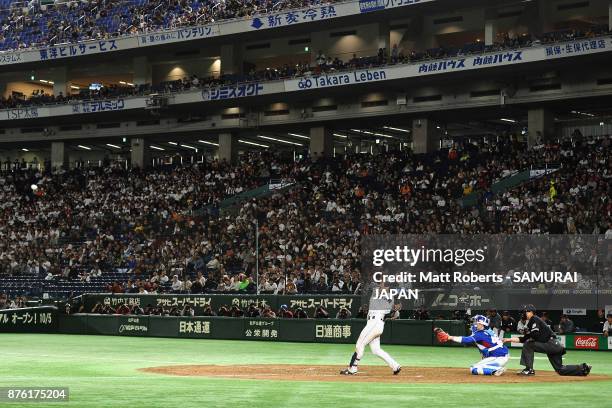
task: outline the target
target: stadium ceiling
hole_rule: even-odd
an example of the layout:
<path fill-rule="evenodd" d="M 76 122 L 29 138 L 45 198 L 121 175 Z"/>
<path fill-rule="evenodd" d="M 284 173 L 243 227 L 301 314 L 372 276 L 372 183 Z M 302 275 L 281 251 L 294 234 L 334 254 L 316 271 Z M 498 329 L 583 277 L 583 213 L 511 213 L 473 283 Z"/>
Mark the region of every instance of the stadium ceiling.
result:
<path fill-rule="evenodd" d="M 461 112 L 436 116 L 432 116 L 432 122 L 441 139 L 480 137 L 520 131 L 527 126 L 527 116 L 526 111 L 507 109 L 503 111 L 484 113 L 480 120 L 472 116 L 462 116 Z M 338 121 L 330 131 L 333 135 L 334 147 L 342 149 L 355 145 L 408 143 L 412 141 L 412 119 L 394 119 L 389 121 L 383 120 L 365 122 L 355 121 L 352 126 Z M 310 141 L 309 130 L 306 126 L 299 128 L 284 126 L 257 130 L 245 129 L 237 132 L 239 150 L 259 150 L 264 149 L 283 150 L 300 152 L 308 149 Z M 155 156 L 194 153 L 201 154 L 214 152 L 218 146 L 217 132 L 211 133 L 158 134 L 146 137 Z M 577 124 L 596 121 L 608 123 L 612 123 L 612 107 L 604 105 L 573 105 L 554 110 L 555 121 L 560 122 Z M 66 142 L 66 147 L 72 151 L 103 151 L 111 155 L 125 155 L 130 153 L 130 138 L 106 137 Z M 50 140 L 27 142 L 9 142 L 0 144 L 0 159 L 3 152 L 13 150 L 41 151 L 50 152 Z"/>

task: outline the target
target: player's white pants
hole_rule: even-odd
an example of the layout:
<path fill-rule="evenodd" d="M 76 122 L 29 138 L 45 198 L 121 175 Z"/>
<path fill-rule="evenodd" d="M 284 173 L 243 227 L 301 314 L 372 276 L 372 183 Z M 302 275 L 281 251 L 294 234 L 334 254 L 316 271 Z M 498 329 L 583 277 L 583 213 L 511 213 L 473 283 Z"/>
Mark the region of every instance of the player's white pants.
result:
<path fill-rule="evenodd" d="M 352 367 L 349 368 L 357 372 L 357 366 L 364 353 L 366 345 L 369 345 L 372 353 L 385 361 L 389 367 L 395 370 L 401 366 L 386 352 L 380 347 L 380 337 L 384 330 L 384 321 L 377 319 L 368 319 L 365 327 L 361 332 L 356 344 L 356 350 L 357 358 Z"/>
<path fill-rule="evenodd" d="M 505 356 L 503 357 L 491 357 L 485 358 L 474 364 L 470 368 L 470 372 L 475 375 L 493 375 L 496 371 L 502 367 L 505 367 L 509 360 L 509 356 Z"/>

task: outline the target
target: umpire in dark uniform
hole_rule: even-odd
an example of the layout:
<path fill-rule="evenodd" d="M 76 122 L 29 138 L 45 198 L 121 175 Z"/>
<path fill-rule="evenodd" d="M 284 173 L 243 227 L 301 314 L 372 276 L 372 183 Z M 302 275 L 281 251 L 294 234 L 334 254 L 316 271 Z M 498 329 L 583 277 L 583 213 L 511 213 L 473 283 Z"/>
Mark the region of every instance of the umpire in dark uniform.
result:
<path fill-rule="evenodd" d="M 520 364 L 526 367 L 517 374 L 529 376 L 536 374 L 533 369 L 534 357 L 534 352 L 545 353 L 554 369 L 559 375 L 566 376 L 586 376 L 590 373 L 591 367 L 585 363 L 578 365 L 563 365 L 562 356 L 566 353 L 565 349 L 559 342 L 550 327 L 541 319 L 535 315 L 536 310 L 533 305 L 527 305 L 523 311 L 526 316 L 527 322 L 527 331 L 525 335 L 519 338 L 504 339 L 505 342 L 523 343 Z"/>

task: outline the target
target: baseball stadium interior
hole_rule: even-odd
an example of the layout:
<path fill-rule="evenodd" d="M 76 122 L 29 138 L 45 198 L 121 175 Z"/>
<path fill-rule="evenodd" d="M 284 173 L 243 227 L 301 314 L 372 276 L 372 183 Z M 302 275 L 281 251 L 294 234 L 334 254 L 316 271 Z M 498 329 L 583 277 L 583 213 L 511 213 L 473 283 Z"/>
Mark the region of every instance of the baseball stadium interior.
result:
<path fill-rule="evenodd" d="M 94 394 L 95 372 L 74 383 L 50 367 L 51 382 L 40 372 L 30 379 L 18 376 L 23 362 L 57 365 L 53 352 L 88 359 L 80 341 L 99 348 L 101 356 L 155 341 L 177 354 L 120 364 L 119 376 L 101 369 L 106 390 L 121 389 L 123 374 L 139 385 L 157 383 L 177 387 L 184 375 L 195 388 L 205 382 L 202 400 L 209 406 L 298 406 L 297 396 L 309 406 L 384 406 L 407 397 L 392 385 L 399 383 L 423 407 L 467 403 L 483 381 L 494 393 L 511 394 L 530 381 L 538 393 L 499 397 L 505 406 L 530 406 L 528 402 L 606 406 L 596 395 L 612 382 L 612 314 L 610 257 L 612 240 L 612 0 L 278 0 L 0 0 L 0 331 L 7 351 L 8 378 L 0 378 L 0 402 L 4 401 L 3 387 L 69 386 L 73 406 L 108 406 Z M 598 265 L 599 274 L 564 286 L 553 283 L 530 287 L 536 294 L 594 294 L 587 306 L 542 307 L 536 295 L 520 309 L 461 302 L 443 307 L 390 305 L 381 312 L 368 307 L 369 278 L 363 274 L 362 239 L 372 235 L 453 235 L 593 236 L 605 250 L 601 253 L 571 253 L 580 265 Z M 265 385 L 246 399 L 214 400 L 213 387 L 245 379 L 244 388 L 276 380 L 294 369 L 285 381 L 308 382 L 310 388 L 292 396 Z M 154 405 L 132 388 L 133 398 L 118 399 L 126 406 L 201 406 L 193 400 L 158 396 Z M 219 356 L 237 343 L 253 357 L 227 361 Z M 371 385 L 386 397 L 359 395 L 361 380 Z M 566 380 L 577 398 L 555 396 L 559 383 Z M 334 390 L 340 380 L 360 401 L 347 400 Z M 447 390 L 448 397 L 427 395 L 429 386 Z M 475 343 L 483 360 L 473 364 L 479 353 L 464 346 Z M 432 367 L 448 367 L 440 380 Z M 305 357 L 280 360 L 281 353 L 301 355 Z M 270 349 L 259 356 L 258 340 Z M 363 356 L 367 344 L 375 356 Z M 232 364 L 245 368 L 239 375 Z"/>

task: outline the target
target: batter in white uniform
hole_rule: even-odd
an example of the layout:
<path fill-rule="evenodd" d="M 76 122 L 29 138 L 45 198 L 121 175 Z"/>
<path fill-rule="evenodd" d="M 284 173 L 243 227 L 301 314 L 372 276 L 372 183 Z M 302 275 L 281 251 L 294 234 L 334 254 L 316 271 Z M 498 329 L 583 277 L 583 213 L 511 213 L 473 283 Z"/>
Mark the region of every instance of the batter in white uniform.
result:
<path fill-rule="evenodd" d="M 348 367 L 340 372 L 340 374 L 347 375 L 355 375 L 358 371 L 358 365 L 365 351 L 365 347 L 369 344 L 373 354 L 383 359 L 392 370 L 394 375 L 400 374 L 401 367 L 388 353 L 381 349 L 380 344 L 380 337 L 384 330 L 384 321 L 385 315 L 391 311 L 393 304 L 393 300 L 379 299 L 370 298 L 370 308 L 367 317 L 367 324 L 361 332 L 356 344 L 356 350 L 353 354 Z"/>

